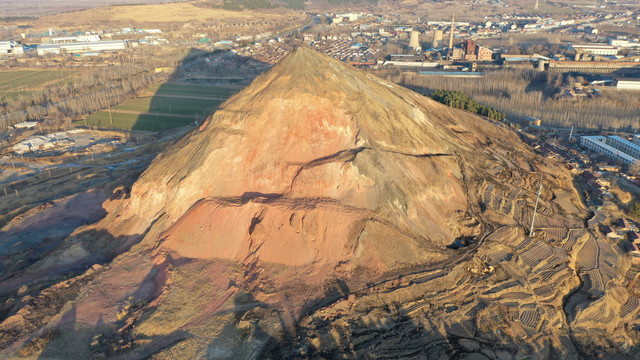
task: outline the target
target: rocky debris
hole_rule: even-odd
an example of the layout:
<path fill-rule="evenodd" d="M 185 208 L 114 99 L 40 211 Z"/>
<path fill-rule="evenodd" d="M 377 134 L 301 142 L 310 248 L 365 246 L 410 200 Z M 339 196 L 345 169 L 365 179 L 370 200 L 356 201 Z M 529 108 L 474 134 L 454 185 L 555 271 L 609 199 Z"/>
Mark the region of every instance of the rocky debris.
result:
<path fill-rule="evenodd" d="M 8 316 L 4 315 L 3 320 L 0 324 L 0 348 L 5 348 L 13 343 L 16 337 L 35 334 L 64 308 L 68 301 L 75 299 L 84 284 L 85 285 L 101 270 L 99 266 L 89 272 L 51 285 L 39 291 L 35 288 L 29 291 L 36 296 L 26 295 L 17 303 L 14 298 L 5 298 L 1 311 L 5 314 L 14 314 Z M 59 334 L 59 330 L 49 329 L 45 331 L 45 335 L 29 340 L 26 346 L 27 349 L 36 345 L 42 350 L 43 346 Z"/>

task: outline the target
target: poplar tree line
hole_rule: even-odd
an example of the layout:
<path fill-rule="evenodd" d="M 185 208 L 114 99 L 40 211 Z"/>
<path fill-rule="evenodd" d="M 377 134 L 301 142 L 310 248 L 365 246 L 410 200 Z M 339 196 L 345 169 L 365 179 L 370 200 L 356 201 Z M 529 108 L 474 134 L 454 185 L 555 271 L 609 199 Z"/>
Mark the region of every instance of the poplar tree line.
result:
<path fill-rule="evenodd" d="M 71 72 L 71 75 L 61 76 L 64 80 L 59 84 L 47 86 L 43 89 L 5 98 L 0 101 L 0 131 L 5 131 L 12 125 L 27 120 L 37 120 L 45 118 L 55 120 L 63 120 L 69 124 L 73 120 L 78 120 L 88 114 L 114 106 L 138 95 L 140 91 L 167 79 L 193 57 L 198 51 L 188 48 L 158 47 L 145 47 L 113 55 L 106 59 L 97 59 L 91 62 L 85 61 L 85 67 L 68 67 L 73 63 L 67 60 L 63 61 L 57 69 L 63 72 Z M 171 69 L 171 74 L 155 71 L 158 67 Z"/>
<path fill-rule="evenodd" d="M 149 70 L 139 66 L 119 66 L 117 67 L 106 67 L 102 69 L 81 70 L 77 73 L 71 75 L 72 81 L 67 84 L 48 87 L 25 96 L 4 100 L 0 105 L 0 131 L 4 131 L 11 125 L 27 120 L 36 120 L 46 118 L 69 121 L 78 119 L 83 115 L 107 108 L 134 96 L 138 92 L 152 85 L 158 81 L 160 76 Z"/>
<path fill-rule="evenodd" d="M 485 72 L 484 76 L 473 78 L 464 78 L 420 75 L 415 73 L 405 73 L 397 71 L 377 71 L 378 76 L 418 91 L 429 92 L 440 89 L 444 90 L 459 91 L 469 96 L 478 102 L 494 108 L 513 119 L 529 116 L 541 119 L 544 125 L 590 129 L 626 130 L 632 132 L 640 129 L 640 93 L 636 91 L 619 91 L 611 87 L 599 87 L 601 96 L 593 98 L 585 98 L 578 101 L 561 100 L 556 97 L 564 90 L 571 88 L 579 79 L 566 74 L 519 69 L 501 69 Z"/>

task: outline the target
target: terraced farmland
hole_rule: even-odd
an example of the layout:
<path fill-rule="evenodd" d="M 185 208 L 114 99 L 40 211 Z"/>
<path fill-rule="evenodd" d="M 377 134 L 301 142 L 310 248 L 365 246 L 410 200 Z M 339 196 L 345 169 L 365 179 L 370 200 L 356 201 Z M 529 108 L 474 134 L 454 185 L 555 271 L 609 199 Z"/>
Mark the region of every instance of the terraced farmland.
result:
<path fill-rule="evenodd" d="M 149 88 L 143 93 L 152 95 L 129 100 L 113 108 L 109 111 L 101 111 L 86 117 L 86 125 L 104 128 L 116 128 L 128 130 L 158 131 L 183 126 L 202 119 L 214 112 L 217 107 L 238 89 L 218 86 L 168 83 Z"/>
<path fill-rule="evenodd" d="M 553 251 L 549 246 L 542 242 L 537 242 L 527 250 L 523 252 L 520 256 L 524 264 L 532 268 L 537 266 L 548 258 L 553 255 Z"/>
<path fill-rule="evenodd" d="M 539 323 L 540 319 L 540 315 L 536 308 L 532 310 L 526 310 L 522 311 L 520 318 L 522 324 L 530 328 L 535 329 L 537 328 L 537 324 Z"/>
<path fill-rule="evenodd" d="M 577 242 L 579 238 L 580 238 L 586 234 L 586 230 L 582 229 L 573 229 L 568 231 L 567 239 L 563 242 L 562 247 L 565 251 L 570 251 Z"/>
<path fill-rule="evenodd" d="M 620 316 L 624 317 L 636 311 L 640 305 L 640 300 L 637 296 L 633 295 L 630 295 L 628 301 L 621 307 L 620 312 Z"/>
<path fill-rule="evenodd" d="M 548 240 L 554 242 L 561 242 L 565 237 L 567 233 L 567 230 L 562 228 L 550 228 L 548 229 L 544 229 L 543 232 L 545 233 Z"/>

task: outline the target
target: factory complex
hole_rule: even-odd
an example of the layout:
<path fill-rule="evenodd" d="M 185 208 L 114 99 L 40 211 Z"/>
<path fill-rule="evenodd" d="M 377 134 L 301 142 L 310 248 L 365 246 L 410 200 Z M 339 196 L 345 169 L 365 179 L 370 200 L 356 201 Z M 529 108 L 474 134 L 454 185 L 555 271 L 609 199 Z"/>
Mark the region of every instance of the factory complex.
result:
<path fill-rule="evenodd" d="M 582 136 L 580 142 L 582 146 L 590 150 L 603 155 L 615 161 L 619 161 L 626 164 L 632 164 L 640 161 L 640 135 L 635 135 L 631 142 L 619 136 Z"/>

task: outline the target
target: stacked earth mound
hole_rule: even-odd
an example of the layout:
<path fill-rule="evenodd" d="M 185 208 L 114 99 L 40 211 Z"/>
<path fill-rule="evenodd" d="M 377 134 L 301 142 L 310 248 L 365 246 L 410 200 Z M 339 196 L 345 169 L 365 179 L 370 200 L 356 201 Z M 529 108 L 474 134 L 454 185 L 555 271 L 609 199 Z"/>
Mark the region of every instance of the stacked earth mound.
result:
<path fill-rule="evenodd" d="M 564 301 L 581 286 L 578 267 L 581 247 L 597 237 L 583 226 L 588 215 L 578 196 L 569 173 L 554 162 L 535 155 L 512 131 L 476 116 L 440 105 L 421 95 L 301 47 L 233 97 L 201 125 L 161 153 L 127 193 L 120 192 L 104 204 L 107 214 L 100 222 L 79 228 L 60 248 L 24 272 L 36 283 L 44 283 L 44 274 L 67 265 L 92 267 L 76 277 L 43 288 L 26 310 L 16 307 L 0 326 L 5 356 L 35 356 L 58 358 L 171 358 L 360 357 L 481 356 L 488 358 L 578 356 L 589 343 L 579 344 L 579 336 L 601 326 L 591 316 L 593 302 L 567 309 Z M 537 220 L 540 230 L 535 238 L 525 237 L 540 181 L 543 185 Z M 607 322 L 614 332 L 636 315 L 638 306 L 621 316 L 619 306 Z M 631 299 L 622 280 L 615 282 L 615 303 L 625 304 Z M 622 349 L 621 339 L 611 335 L 610 340 Z M 13 291 L 9 283 L 2 283 L 5 293 Z M 614 282 L 615 274 L 601 275 Z"/>

